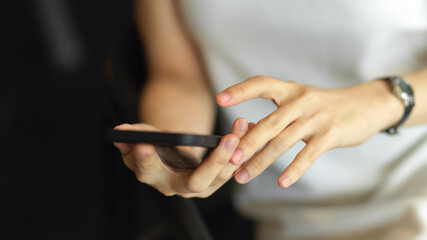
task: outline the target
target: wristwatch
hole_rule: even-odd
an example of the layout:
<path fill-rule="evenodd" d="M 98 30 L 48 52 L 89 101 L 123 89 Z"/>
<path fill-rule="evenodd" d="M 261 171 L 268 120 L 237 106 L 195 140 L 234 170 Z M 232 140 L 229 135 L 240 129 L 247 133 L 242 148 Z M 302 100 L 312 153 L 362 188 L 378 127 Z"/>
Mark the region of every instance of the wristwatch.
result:
<path fill-rule="evenodd" d="M 389 82 L 392 91 L 395 96 L 401 101 L 405 108 L 405 110 L 403 116 L 397 124 L 383 131 L 391 135 L 394 135 L 398 133 L 398 129 L 405 121 L 409 116 L 415 104 L 415 102 L 414 93 L 412 88 L 409 83 L 402 78 L 398 76 L 391 76 L 382 78 L 384 80 L 388 82 Z"/>

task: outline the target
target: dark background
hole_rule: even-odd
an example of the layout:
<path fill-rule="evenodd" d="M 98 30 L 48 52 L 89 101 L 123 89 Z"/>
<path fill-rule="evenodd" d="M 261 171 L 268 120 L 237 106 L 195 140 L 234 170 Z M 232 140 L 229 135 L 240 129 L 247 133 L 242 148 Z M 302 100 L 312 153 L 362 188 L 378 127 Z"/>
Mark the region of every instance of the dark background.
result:
<path fill-rule="evenodd" d="M 186 200 L 178 197 L 166 198 L 147 186 L 137 182 L 133 174 L 124 166 L 116 149 L 105 138 L 104 134 L 106 129 L 125 122 L 137 122 L 137 100 L 139 87 L 143 84 L 146 73 L 143 54 L 132 20 L 132 2 L 123 0 L 68 1 L 64 0 L 36 0 L 32 1 L 6 1 L 0 9 L 0 223 L 0 239 L 197 239 L 209 232 L 217 239 L 248 239 L 252 232 L 252 224 L 237 215 L 230 204 L 230 189 L 228 185 L 208 199 Z"/>

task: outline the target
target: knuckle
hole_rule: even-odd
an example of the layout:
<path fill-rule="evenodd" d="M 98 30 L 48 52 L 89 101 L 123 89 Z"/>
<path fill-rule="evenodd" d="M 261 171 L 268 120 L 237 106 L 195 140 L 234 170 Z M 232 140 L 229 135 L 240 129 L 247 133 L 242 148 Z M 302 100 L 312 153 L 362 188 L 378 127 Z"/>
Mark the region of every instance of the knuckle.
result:
<path fill-rule="evenodd" d="M 289 165 L 290 170 L 295 173 L 294 174 L 294 175 L 300 177 L 303 173 L 304 172 L 301 168 L 301 167 L 296 164 L 293 164 Z"/>
<path fill-rule="evenodd" d="M 309 142 L 303 150 L 303 158 L 305 159 L 301 159 L 305 162 L 305 166 L 307 170 L 314 162 L 315 162 L 320 155 L 320 154 L 326 150 L 325 146 L 325 141 L 319 138 L 318 138 L 313 142 Z"/>
<path fill-rule="evenodd" d="M 319 94 L 317 92 L 309 90 L 306 90 L 304 93 L 304 100 L 306 101 L 310 101 L 308 102 L 314 103 L 319 101 Z"/>
<path fill-rule="evenodd" d="M 319 150 L 319 147 L 312 147 L 308 149 L 305 152 L 305 160 L 310 163 L 310 165 L 315 161 L 316 155 Z"/>
<path fill-rule="evenodd" d="M 259 158 L 253 158 L 250 163 L 251 164 L 246 167 L 252 169 L 252 174 L 257 175 L 261 172 L 267 167 L 265 165 L 264 167 L 264 162 Z"/>
<path fill-rule="evenodd" d="M 313 90 L 313 89 L 306 87 L 302 92 L 302 99 L 307 102 L 311 103 L 315 103 L 320 101 L 320 96 L 319 92 Z"/>
<path fill-rule="evenodd" d="M 145 174 L 144 174 L 139 171 L 135 171 L 135 176 L 138 181 L 142 183 L 147 183 L 149 182 Z"/>
<path fill-rule="evenodd" d="M 330 112 L 326 111 L 319 111 L 315 113 L 311 120 L 311 123 L 314 124 L 314 123 L 321 124 L 330 123 L 331 121 L 331 116 Z"/>
<path fill-rule="evenodd" d="M 249 137 L 250 138 L 247 138 L 245 142 L 246 142 L 246 146 L 247 145 L 249 150 L 253 152 L 257 150 L 259 147 L 258 143 L 254 139 Z"/>
<path fill-rule="evenodd" d="M 274 129 L 280 126 L 282 122 L 282 118 L 276 114 L 272 114 L 263 119 L 261 119 L 259 123 L 270 129 L 272 128 Z"/>
<path fill-rule="evenodd" d="M 186 195 L 186 194 L 177 193 L 176 195 L 183 198 L 187 198 Z"/>
<path fill-rule="evenodd" d="M 269 142 L 268 146 L 271 151 L 276 152 L 280 152 L 285 148 L 284 143 L 284 142 L 279 136 Z"/>
<path fill-rule="evenodd" d="M 144 157 L 143 153 L 142 153 L 138 151 L 134 151 L 133 157 L 135 160 L 135 164 L 136 162 L 137 167 L 146 168 L 152 167 L 153 161 L 148 161 L 151 159 Z"/>
<path fill-rule="evenodd" d="M 123 161 L 126 166 L 133 171 L 135 171 L 135 164 L 134 159 L 128 158 L 123 158 Z"/>
<path fill-rule="evenodd" d="M 156 164 L 155 163 L 154 161 L 148 161 L 141 159 L 136 159 L 135 164 L 136 162 L 136 167 L 142 172 L 147 170 L 154 169 Z"/>
<path fill-rule="evenodd" d="M 243 87 L 239 85 L 237 86 L 235 86 L 232 88 L 229 89 L 233 92 L 234 95 L 241 96 L 245 96 L 247 91 L 245 90 L 247 89 Z"/>
<path fill-rule="evenodd" d="M 321 133 L 317 142 L 321 142 L 323 149 L 325 150 L 337 147 L 341 144 L 343 136 L 343 127 L 341 123 L 338 123 L 334 122 L 336 123 L 331 123 L 331 124 L 325 131 Z"/>
<path fill-rule="evenodd" d="M 274 79 L 263 75 L 257 75 L 251 78 L 251 80 L 255 82 L 254 83 L 261 85 L 267 84 L 272 82 L 270 81 L 274 81 L 272 80 Z"/>
<path fill-rule="evenodd" d="M 223 183 L 228 181 L 231 177 L 231 175 L 228 175 L 224 173 L 221 173 L 217 176 L 216 181 L 222 183 Z"/>
<path fill-rule="evenodd" d="M 223 165 L 227 163 L 229 159 L 230 158 L 226 158 L 224 155 L 224 153 L 222 156 L 218 156 L 212 159 L 213 162 L 217 165 Z"/>
<path fill-rule="evenodd" d="M 184 198 L 188 199 L 189 198 L 193 198 L 194 196 L 194 194 L 190 193 L 177 193 L 176 195 L 181 197 Z"/>
<path fill-rule="evenodd" d="M 208 192 L 203 193 L 198 196 L 200 198 L 206 198 L 210 197 L 213 193 L 212 191 L 208 191 Z"/>
<path fill-rule="evenodd" d="M 341 126 L 340 126 L 341 124 L 337 122 L 331 122 L 331 125 L 326 129 L 325 133 L 326 137 L 328 137 L 329 138 L 338 136 L 338 134 L 339 134 L 341 130 Z"/>
<path fill-rule="evenodd" d="M 194 178 L 190 178 L 187 183 L 186 186 L 188 192 L 195 193 L 200 193 L 202 192 L 207 188 L 201 184 L 198 179 Z"/>
<path fill-rule="evenodd" d="M 161 193 L 165 196 L 173 196 L 177 194 L 178 194 L 175 190 L 168 185 L 161 182 L 157 182 L 156 184 L 151 184 L 151 186 L 158 190 Z"/>
<path fill-rule="evenodd" d="M 134 164 L 135 168 L 134 171 L 141 175 L 145 175 L 151 173 L 149 172 L 153 172 L 153 169 L 157 169 L 156 168 L 155 164 L 156 165 L 154 161 L 146 161 L 142 159 L 136 159 Z"/>
<path fill-rule="evenodd" d="M 176 195 L 176 192 L 163 190 L 163 191 L 158 190 L 165 196 L 166 196 L 170 197 Z"/>

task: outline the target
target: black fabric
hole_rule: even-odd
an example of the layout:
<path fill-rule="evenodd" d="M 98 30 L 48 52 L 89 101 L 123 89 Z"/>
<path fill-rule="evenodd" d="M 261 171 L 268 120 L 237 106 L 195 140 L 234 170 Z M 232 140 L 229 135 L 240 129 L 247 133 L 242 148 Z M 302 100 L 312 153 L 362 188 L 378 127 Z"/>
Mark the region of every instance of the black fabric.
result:
<path fill-rule="evenodd" d="M 0 44 L 0 239 L 188 239 L 192 235 L 185 226 L 177 224 L 177 213 L 188 205 L 184 199 L 166 198 L 150 187 L 137 182 L 132 172 L 125 167 L 118 152 L 111 143 L 105 141 L 105 129 L 124 122 L 136 122 L 138 89 L 143 83 L 145 71 L 141 50 L 132 22 L 131 1 L 114 0 L 76 1 L 58 0 L 66 20 L 64 24 L 43 22 L 52 17 L 40 8 L 40 4 L 48 4 L 49 0 L 34 1 L 10 1 L 3 3 L 0 16 L 1 39 Z M 208 200 L 195 200 L 194 210 L 201 209 L 201 215 L 216 239 L 234 239 L 238 231 L 228 234 L 229 230 L 239 225 L 242 233 L 251 233 L 252 225 L 236 215 L 229 202 L 229 188 L 227 187 Z M 71 30 L 62 34 L 71 36 L 72 41 L 65 41 L 74 52 L 67 52 L 67 48 L 57 51 L 52 45 L 52 39 L 59 36 L 49 36 L 47 23 L 51 28 L 69 26 Z M 64 55 L 73 59 L 63 60 Z M 43 5 L 51 10 L 51 5 Z M 45 19 L 43 13 L 50 16 Z"/>
<path fill-rule="evenodd" d="M 1 133 L 0 172 L 0 239 L 126 239 L 129 232 L 127 225 L 129 218 L 126 212 L 129 189 L 125 182 L 132 177 L 128 170 L 117 159 L 117 154 L 110 144 L 104 141 L 104 129 L 108 126 L 112 126 L 120 120 L 114 115 L 105 89 L 104 68 L 104 61 L 106 50 L 111 43 L 111 33 L 122 17 L 112 9 L 126 11 L 126 6 L 111 2 L 95 1 L 91 3 L 66 2 L 69 13 L 73 18 L 83 49 L 84 58 L 77 68 L 65 70 L 58 65 L 55 58 L 49 51 L 49 46 L 35 1 L 10 1 L 3 4 L 1 10 L 2 38 L 0 46 L 1 52 L 0 104 L 1 114 L 0 129 Z"/>

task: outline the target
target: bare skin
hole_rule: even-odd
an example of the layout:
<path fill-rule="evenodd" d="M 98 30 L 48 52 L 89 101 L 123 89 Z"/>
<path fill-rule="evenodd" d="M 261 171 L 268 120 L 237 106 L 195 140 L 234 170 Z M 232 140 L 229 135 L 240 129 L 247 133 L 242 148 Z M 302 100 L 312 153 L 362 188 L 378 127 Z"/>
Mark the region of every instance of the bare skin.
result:
<path fill-rule="evenodd" d="M 228 88 L 216 96 L 217 103 L 223 107 L 232 106 L 257 97 L 273 100 L 278 109 L 255 124 L 249 124 L 243 119 L 236 119 L 230 134 L 226 135 L 216 149 L 202 161 L 204 149 L 177 147 L 176 151 L 183 151 L 183 155 L 196 159 L 202 163 L 194 170 L 173 169 L 165 164 L 168 158 L 173 161 L 174 156 L 165 153 L 160 149 L 148 144 L 114 144 L 120 149 L 125 164 L 134 171 L 138 180 L 148 184 L 168 196 L 176 194 L 185 197 L 206 197 L 211 195 L 234 175 L 237 182 L 244 184 L 255 178 L 298 141 L 303 140 L 306 145 L 278 179 L 279 186 L 285 188 L 295 183 L 323 152 L 333 148 L 355 146 L 367 140 L 374 134 L 395 124 L 401 118 L 404 109 L 385 82 L 381 81 L 374 81 L 339 89 L 325 89 L 293 82 L 283 81 L 264 76 L 256 76 Z M 215 102 L 210 90 L 206 75 L 197 52 L 183 25 L 172 0 L 141 0 L 135 2 L 136 19 L 147 55 L 149 67 L 149 76 L 146 86 L 142 89 L 140 115 L 142 124 L 125 124 L 115 128 L 123 130 L 143 130 L 208 134 L 212 132 L 215 116 Z M 413 125 L 427 122 L 427 70 L 403 76 L 414 88 L 417 104 L 405 125 Z M 255 155 L 256 151 L 265 145 L 263 149 Z"/>
<path fill-rule="evenodd" d="M 115 143 L 115 146 L 120 149 L 124 163 L 134 172 L 138 180 L 155 188 L 166 196 L 179 195 L 186 198 L 195 197 L 208 197 L 230 179 L 239 165 L 235 166 L 229 162 L 231 155 L 239 143 L 239 138 L 243 137 L 248 130 L 248 122 L 244 119 L 238 119 L 233 126 L 232 133 L 227 135 L 222 138 L 218 146 L 202 161 L 191 148 L 185 147 L 178 147 L 171 151 L 180 151 L 182 156 L 186 156 L 192 159 L 198 159 L 200 163 L 196 169 L 178 169 L 170 167 L 164 162 L 173 162 L 177 156 L 156 148 L 152 145 L 148 144 L 135 144 Z M 123 124 L 114 129 L 123 130 L 160 131 L 147 124 Z M 161 160 L 160 156 L 164 157 Z"/>
<path fill-rule="evenodd" d="M 147 55 L 149 68 L 149 77 L 141 94 L 140 115 L 141 121 L 145 124 L 123 125 L 117 126 L 116 129 L 123 130 L 141 130 L 208 134 L 212 132 L 215 118 L 215 103 L 212 95 L 199 57 L 186 32 L 176 11 L 173 1 L 169 0 L 155 1 L 144 1 L 135 1 L 136 20 Z M 194 170 L 173 169 L 164 162 L 174 161 L 174 157 L 149 144 L 131 144 L 115 143 L 121 152 L 123 160 L 128 167 L 135 172 L 137 179 L 152 186 L 165 195 L 179 195 L 185 197 L 208 197 L 231 178 L 237 167 L 229 162 L 230 157 L 241 138 L 250 127 L 245 119 L 236 119 L 230 134 L 223 137 L 218 147 L 202 161 L 205 150 L 201 148 L 179 147 L 173 151 L 182 151 L 181 156 L 189 156 L 190 160 L 196 159 L 202 163 Z M 169 159 L 161 159 L 160 156 L 164 157 Z"/>
<path fill-rule="evenodd" d="M 239 146 L 233 154 L 231 162 L 238 165 L 251 158 L 245 165 L 236 172 L 235 179 L 240 183 L 246 183 L 257 176 L 289 149 L 300 140 L 306 141 L 306 145 L 299 153 L 294 160 L 284 171 L 278 179 L 279 186 L 285 188 L 295 183 L 323 152 L 333 148 L 354 146 L 363 143 L 376 133 L 394 125 L 398 122 L 403 114 L 404 108 L 397 98 L 392 94 L 389 85 L 383 81 L 374 81 L 340 89 L 324 89 L 293 82 L 286 82 L 263 76 L 257 76 L 230 87 L 217 95 L 217 100 L 220 105 L 225 107 L 232 106 L 251 99 L 259 97 L 273 100 L 277 107 L 276 111 L 259 121 L 252 131 L 242 138 Z M 427 98 L 423 93 L 427 91 L 427 72 L 423 71 L 412 75 L 405 76 L 411 83 L 417 95 L 417 104 L 405 125 L 424 123 L 427 122 Z M 253 154 L 264 145 L 266 146 L 258 153 Z"/>

